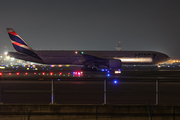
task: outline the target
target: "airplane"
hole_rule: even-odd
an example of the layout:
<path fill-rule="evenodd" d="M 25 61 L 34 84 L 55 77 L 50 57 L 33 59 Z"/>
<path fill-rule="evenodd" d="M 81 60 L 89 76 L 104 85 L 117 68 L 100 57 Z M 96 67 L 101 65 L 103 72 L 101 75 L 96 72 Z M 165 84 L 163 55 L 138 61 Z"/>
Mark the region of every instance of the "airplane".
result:
<path fill-rule="evenodd" d="M 44 64 L 54 64 L 52 65 L 59 64 L 82 65 L 84 70 L 91 69 L 102 69 L 102 68 L 115 70 L 120 69 L 122 64 L 136 64 L 141 65 L 139 64 L 145 65 L 149 64 L 153 65 L 156 64 L 160 64 L 170 60 L 170 57 L 163 53 L 152 51 L 99 51 L 69 50 L 33 50 L 16 32 L 11 28 L 7 28 L 7 31 L 11 40 L 13 46 L 16 52 L 8 52 L 8 55 L 15 58 L 23 60 L 28 61 Z"/>

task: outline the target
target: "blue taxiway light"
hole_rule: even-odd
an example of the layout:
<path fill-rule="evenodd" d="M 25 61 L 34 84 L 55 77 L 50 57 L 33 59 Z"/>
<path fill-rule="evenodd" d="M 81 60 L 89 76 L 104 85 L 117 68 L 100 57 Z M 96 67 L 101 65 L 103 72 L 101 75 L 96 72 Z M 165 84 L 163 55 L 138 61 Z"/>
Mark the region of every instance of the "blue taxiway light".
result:
<path fill-rule="evenodd" d="M 104 70 L 105 69 L 101 69 L 102 73 Z"/>
<path fill-rule="evenodd" d="M 117 84 L 117 80 L 114 80 L 114 84 Z"/>
<path fill-rule="evenodd" d="M 110 75 L 111 74 L 107 74 L 108 78 Z"/>

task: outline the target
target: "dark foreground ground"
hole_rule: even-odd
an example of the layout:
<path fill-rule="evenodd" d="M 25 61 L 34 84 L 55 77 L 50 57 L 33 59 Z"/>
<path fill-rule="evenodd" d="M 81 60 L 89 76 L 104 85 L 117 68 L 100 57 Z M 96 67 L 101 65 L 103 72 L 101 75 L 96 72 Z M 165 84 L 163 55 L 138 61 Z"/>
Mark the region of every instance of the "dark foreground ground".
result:
<path fill-rule="evenodd" d="M 0 119 L 5 120 L 17 120 L 21 119 L 34 120 L 80 120 L 117 120 L 121 119 L 132 120 L 147 120 L 151 119 L 160 120 L 176 120 L 180 119 L 180 110 L 179 106 L 180 96 L 180 75 L 178 70 L 129 70 L 124 70 L 121 74 L 117 75 L 110 72 L 111 76 L 107 76 L 108 72 L 94 71 L 88 72 L 83 71 L 83 74 L 79 76 L 73 76 L 73 72 L 70 70 L 38 70 L 39 71 L 13 70 L 9 69 L 7 70 L 3 70 L 0 79 Z M 53 82 L 53 103 L 52 105 L 52 80 Z M 104 93 L 106 93 L 106 99 L 104 99 Z M 158 95 L 158 105 L 157 102 L 157 93 Z M 35 71 L 37 75 L 33 75 Z M 45 75 L 41 74 L 45 71 Z M 52 76 L 49 72 L 53 72 Z M 63 73 L 59 76 L 59 72 Z M 19 75 L 16 75 L 18 71 Z M 158 86 L 158 92 L 156 91 Z"/>

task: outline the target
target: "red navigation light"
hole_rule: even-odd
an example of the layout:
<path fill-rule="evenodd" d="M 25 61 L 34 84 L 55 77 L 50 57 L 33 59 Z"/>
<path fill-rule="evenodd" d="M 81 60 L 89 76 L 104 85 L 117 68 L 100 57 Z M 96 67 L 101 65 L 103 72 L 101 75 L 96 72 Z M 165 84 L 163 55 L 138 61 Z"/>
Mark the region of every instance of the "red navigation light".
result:
<path fill-rule="evenodd" d="M 45 72 L 43 72 L 42 75 L 45 75 Z"/>
<path fill-rule="evenodd" d="M 36 75 L 36 72 L 34 72 L 34 75 Z"/>
<path fill-rule="evenodd" d="M 27 71 L 25 74 L 26 75 L 28 75 Z"/>
<path fill-rule="evenodd" d="M 2 72 L 0 72 L 0 76 L 2 76 Z"/>
<path fill-rule="evenodd" d="M 16 75 L 19 75 L 21 73 L 17 72 Z"/>
<path fill-rule="evenodd" d="M 10 76 L 12 73 L 9 73 Z"/>
<path fill-rule="evenodd" d="M 50 75 L 53 75 L 53 72 L 50 72 Z"/>

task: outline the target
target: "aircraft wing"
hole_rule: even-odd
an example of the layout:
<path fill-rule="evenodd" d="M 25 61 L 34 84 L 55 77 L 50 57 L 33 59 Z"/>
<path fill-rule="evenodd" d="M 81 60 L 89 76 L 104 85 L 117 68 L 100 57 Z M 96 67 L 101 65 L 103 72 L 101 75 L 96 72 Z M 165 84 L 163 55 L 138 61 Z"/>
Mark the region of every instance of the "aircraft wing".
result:
<path fill-rule="evenodd" d="M 85 54 L 81 54 L 85 60 L 83 63 L 83 65 L 87 65 L 88 67 L 88 65 L 93 66 L 97 66 L 98 67 L 102 65 L 104 66 L 108 66 L 107 62 L 108 64 L 108 59 L 105 59 L 91 55 Z"/>

